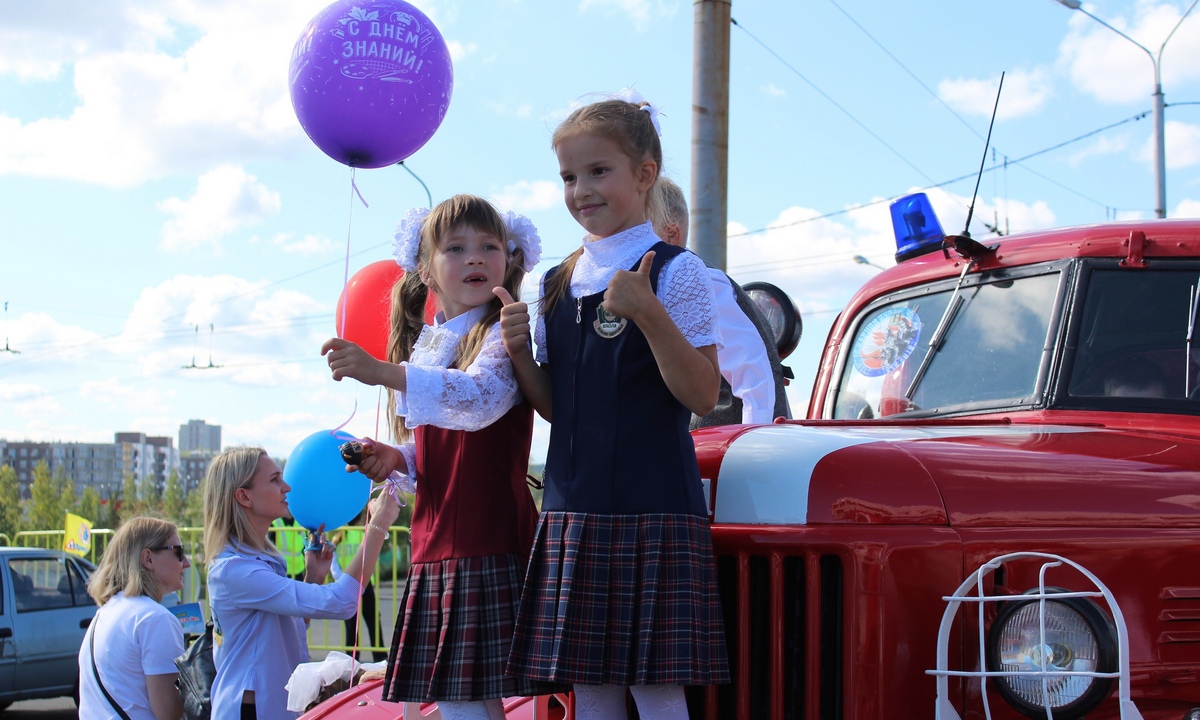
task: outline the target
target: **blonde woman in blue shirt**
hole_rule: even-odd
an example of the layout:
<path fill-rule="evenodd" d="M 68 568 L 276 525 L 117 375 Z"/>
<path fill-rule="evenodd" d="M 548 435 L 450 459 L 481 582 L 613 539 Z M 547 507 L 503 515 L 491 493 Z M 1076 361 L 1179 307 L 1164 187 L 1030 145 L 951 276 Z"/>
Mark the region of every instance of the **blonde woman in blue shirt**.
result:
<path fill-rule="evenodd" d="M 273 521 L 287 513 L 287 485 L 278 466 L 261 448 L 232 448 L 213 458 L 206 476 L 204 490 L 205 554 L 208 561 L 208 593 L 214 628 L 214 657 L 217 673 L 212 690 L 212 720 L 255 718 L 262 720 L 291 720 L 299 715 L 287 710 L 286 684 L 296 666 L 309 660 L 305 618 L 344 619 L 355 614 L 361 589 L 357 578 L 371 575 L 391 524 L 395 521 L 400 508 L 390 493 L 383 492 L 369 504 L 370 518 L 362 545 L 338 580 L 328 585 L 321 584 L 329 572 L 333 551 L 327 546 L 320 552 L 307 552 L 305 582 L 287 577 L 285 560 L 267 537 Z"/>

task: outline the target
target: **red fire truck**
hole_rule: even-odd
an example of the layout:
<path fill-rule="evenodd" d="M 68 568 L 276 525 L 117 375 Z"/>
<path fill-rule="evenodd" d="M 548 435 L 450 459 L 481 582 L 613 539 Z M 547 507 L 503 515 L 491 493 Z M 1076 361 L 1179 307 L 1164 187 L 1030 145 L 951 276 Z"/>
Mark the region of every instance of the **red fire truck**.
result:
<path fill-rule="evenodd" d="M 1200 712 L 1200 577 L 1200 328 L 1196 328 L 1200 263 L 1200 221 L 1139 221 L 1043 231 L 979 241 L 943 236 L 920 199 L 905 198 L 893 210 L 899 238 L 898 262 L 859 290 L 835 322 L 826 343 L 805 420 L 703 429 L 694 435 L 711 514 L 734 681 L 731 685 L 689 690 L 692 718 L 799 720 L 911 718 L 1186 718 Z M 396 717 L 370 685 L 324 705 L 311 717 Z M 547 717 L 554 702 L 513 701 L 510 714 Z"/>

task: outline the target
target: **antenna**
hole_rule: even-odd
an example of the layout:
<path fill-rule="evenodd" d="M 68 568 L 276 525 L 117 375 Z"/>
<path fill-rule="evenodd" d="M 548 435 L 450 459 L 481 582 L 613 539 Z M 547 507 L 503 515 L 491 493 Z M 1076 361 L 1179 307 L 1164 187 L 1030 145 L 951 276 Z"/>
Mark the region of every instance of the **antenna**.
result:
<path fill-rule="evenodd" d="M 983 256 L 994 252 L 997 246 L 985 246 L 970 238 L 969 227 L 972 219 L 979 188 L 986 161 L 1004 79 L 1005 73 L 1002 71 L 982 157 L 971 202 L 969 207 L 963 232 L 959 235 L 947 235 L 943 240 L 943 252 L 949 257 L 948 249 L 952 248 L 963 258 L 973 261 Z"/>
<path fill-rule="evenodd" d="M 7 332 L 8 328 L 8 309 L 9 301 L 4 301 L 5 331 L 6 332 L 4 348 L 0 350 L 0 352 L 5 352 L 13 354 L 20 354 L 19 350 L 10 349 Z"/>

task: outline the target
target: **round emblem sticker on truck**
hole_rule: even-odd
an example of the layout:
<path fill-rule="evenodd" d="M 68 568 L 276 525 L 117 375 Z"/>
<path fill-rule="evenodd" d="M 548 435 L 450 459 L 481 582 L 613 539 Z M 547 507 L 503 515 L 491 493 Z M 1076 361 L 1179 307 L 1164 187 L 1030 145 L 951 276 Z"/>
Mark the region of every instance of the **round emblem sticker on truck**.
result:
<path fill-rule="evenodd" d="M 852 351 L 853 365 L 858 372 L 869 377 L 877 377 L 887 374 L 902 364 L 916 347 L 920 337 L 922 326 L 920 319 L 915 310 L 907 307 L 893 307 L 882 311 L 867 323 L 859 333 Z"/>

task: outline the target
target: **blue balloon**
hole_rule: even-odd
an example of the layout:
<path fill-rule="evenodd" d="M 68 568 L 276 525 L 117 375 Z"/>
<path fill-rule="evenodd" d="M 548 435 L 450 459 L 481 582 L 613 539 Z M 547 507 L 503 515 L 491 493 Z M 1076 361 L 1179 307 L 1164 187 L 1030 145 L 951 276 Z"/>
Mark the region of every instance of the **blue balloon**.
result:
<path fill-rule="evenodd" d="M 360 473 L 347 473 L 345 463 L 340 454 L 340 445 L 356 437 L 344 432 L 324 430 L 311 434 L 300 442 L 288 457 L 282 478 L 291 488 L 287 497 L 290 510 L 296 522 L 312 532 L 323 523 L 328 532 L 353 520 L 368 503 L 372 483 L 370 478 Z"/>

